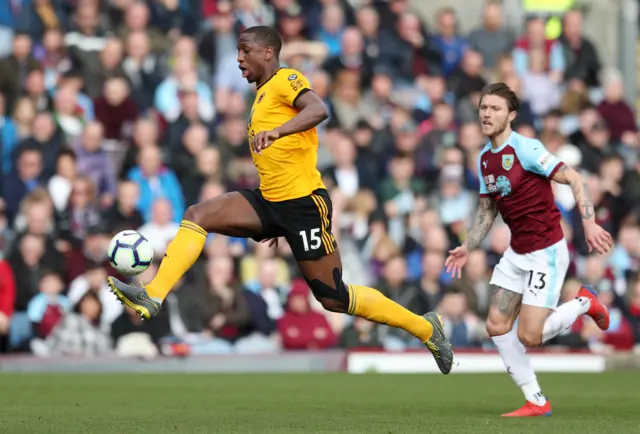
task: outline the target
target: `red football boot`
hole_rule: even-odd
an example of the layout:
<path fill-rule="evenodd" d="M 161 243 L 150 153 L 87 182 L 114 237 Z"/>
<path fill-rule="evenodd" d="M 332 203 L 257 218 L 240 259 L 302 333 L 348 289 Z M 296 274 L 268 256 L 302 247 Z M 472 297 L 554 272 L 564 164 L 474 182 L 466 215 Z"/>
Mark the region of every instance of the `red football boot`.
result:
<path fill-rule="evenodd" d="M 525 405 L 519 409 L 509 413 L 503 414 L 502 417 L 529 417 L 548 416 L 552 416 L 552 408 L 548 400 L 543 406 L 536 405 L 528 400 Z"/>
<path fill-rule="evenodd" d="M 579 291 L 577 297 L 584 297 L 590 300 L 590 307 L 586 314 L 592 318 L 601 330 L 606 330 L 609 328 L 610 320 L 610 316 L 608 310 L 599 300 L 596 292 L 591 286 L 583 285 Z"/>

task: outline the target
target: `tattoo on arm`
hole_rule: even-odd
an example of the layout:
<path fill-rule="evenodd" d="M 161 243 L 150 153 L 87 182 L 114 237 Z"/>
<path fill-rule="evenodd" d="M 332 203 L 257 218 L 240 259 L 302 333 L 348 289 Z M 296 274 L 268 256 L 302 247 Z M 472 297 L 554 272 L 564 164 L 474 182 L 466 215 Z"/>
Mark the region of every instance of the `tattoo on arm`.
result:
<path fill-rule="evenodd" d="M 587 183 L 583 181 L 581 176 L 573 176 L 568 179 L 568 184 L 571 188 L 583 220 L 590 220 L 594 219 L 595 215 L 593 200 L 591 199 Z M 558 170 L 558 172 L 568 172 L 569 168 L 565 165 Z"/>
<path fill-rule="evenodd" d="M 491 287 L 493 294 L 491 304 L 497 308 L 500 314 L 511 317 L 515 319 L 519 313 L 522 301 L 522 295 L 493 285 Z"/>
<path fill-rule="evenodd" d="M 490 197 L 482 197 L 480 200 L 478 209 L 476 213 L 472 227 L 469 231 L 467 241 L 467 246 L 469 250 L 475 250 L 486 236 L 493 224 L 498 212 L 495 204 Z"/>

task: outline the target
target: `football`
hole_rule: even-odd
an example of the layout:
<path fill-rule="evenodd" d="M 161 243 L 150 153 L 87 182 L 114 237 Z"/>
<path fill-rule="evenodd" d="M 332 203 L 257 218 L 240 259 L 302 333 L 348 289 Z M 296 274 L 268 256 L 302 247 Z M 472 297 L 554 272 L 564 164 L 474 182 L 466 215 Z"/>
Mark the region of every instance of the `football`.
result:
<path fill-rule="evenodd" d="M 115 235 L 111 241 L 107 252 L 109 261 L 115 270 L 123 275 L 130 276 L 138 275 L 147 269 L 153 260 L 154 254 L 152 246 L 146 238 L 138 232 L 133 230 L 126 230 Z"/>

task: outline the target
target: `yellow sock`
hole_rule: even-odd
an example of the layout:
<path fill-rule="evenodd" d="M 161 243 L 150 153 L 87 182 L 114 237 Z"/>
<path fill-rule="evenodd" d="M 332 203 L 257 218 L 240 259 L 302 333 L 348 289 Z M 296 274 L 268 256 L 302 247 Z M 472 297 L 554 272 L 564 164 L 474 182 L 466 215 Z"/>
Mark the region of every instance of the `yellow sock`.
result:
<path fill-rule="evenodd" d="M 431 338 L 433 331 L 432 325 L 424 318 L 411 312 L 397 303 L 386 297 L 376 289 L 362 286 L 348 285 L 350 298 L 348 314 L 358 316 L 380 324 L 384 324 L 403 329 L 415 336 L 423 342 L 427 341 Z"/>
<path fill-rule="evenodd" d="M 168 294 L 182 276 L 187 271 L 191 268 L 200 255 L 203 249 L 207 235 L 206 231 L 194 223 L 183 220 L 176 236 L 171 242 L 168 247 L 164 258 L 154 279 L 145 287 L 149 296 L 156 299 L 164 300 Z"/>

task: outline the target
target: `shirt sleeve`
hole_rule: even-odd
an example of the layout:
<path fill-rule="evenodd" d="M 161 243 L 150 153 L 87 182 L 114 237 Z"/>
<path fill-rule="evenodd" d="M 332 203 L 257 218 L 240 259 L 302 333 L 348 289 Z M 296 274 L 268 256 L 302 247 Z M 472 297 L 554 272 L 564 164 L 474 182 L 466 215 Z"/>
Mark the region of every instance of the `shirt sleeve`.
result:
<path fill-rule="evenodd" d="M 549 152 L 541 142 L 537 140 L 530 140 L 519 143 L 521 144 L 517 149 L 517 156 L 525 170 L 529 171 L 544 177 L 551 178 L 556 172 L 563 165 L 562 161 Z"/>
<path fill-rule="evenodd" d="M 309 82 L 305 76 L 294 70 L 288 70 L 286 75 L 282 73 L 282 78 L 278 78 L 278 90 L 279 96 L 282 102 L 290 106 L 294 107 L 297 100 L 301 95 L 311 90 Z"/>
<path fill-rule="evenodd" d="M 483 154 L 482 153 L 478 156 L 477 163 L 477 172 L 479 180 L 479 192 L 480 196 L 484 197 L 489 195 L 489 193 L 487 189 L 481 169 L 481 158 Z"/>

